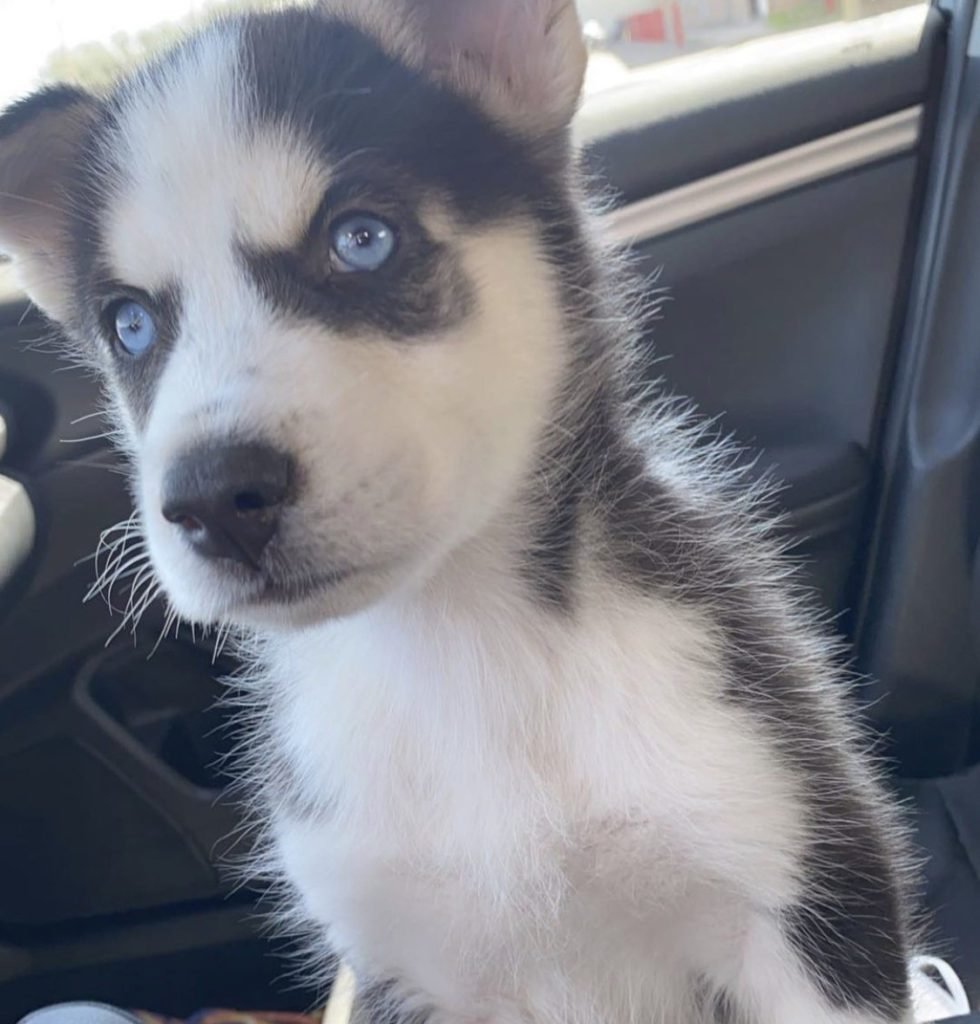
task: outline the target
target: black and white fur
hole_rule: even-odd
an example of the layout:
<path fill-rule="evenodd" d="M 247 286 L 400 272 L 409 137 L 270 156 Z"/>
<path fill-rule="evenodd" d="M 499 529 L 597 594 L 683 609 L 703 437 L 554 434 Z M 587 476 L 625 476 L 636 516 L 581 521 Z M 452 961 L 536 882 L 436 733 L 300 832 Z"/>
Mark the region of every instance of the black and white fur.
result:
<path fill-rule="evenodd" d="M 237 629 L 252 667 L 242 686 L 255 722 L 251 782 L 270 840 L 267 867 L 290 888 L 294 916 L 357 970 L 366 1013 L 384 1003 L 385 1020 L 507 1024 L 896 1024 L 910 1020 L 904 899 L 895 819 L 849 724 L 836 650 L 795 593 L 759 505 L 693 420 L 658 393 L 634 396 L 621 266 L 602 247 L 583 197 L 568 134 L 586 61 L 572 0 L 327 0 L 314 8 L 223 20 L 101 98 L 65 88 L 41 92 L 0 119 L 0 244 L 13 254 L 29 293 L 101 371 L 127 453 L 151 570 L 181 618 Z M 161 512 L 162 487 L 182 452 L 240 442 L 271 444 L 291 455 L 297 478 L 274 538 L 255 567 L 200 557 Z M 325 222 L 351 207 L 382 214 L 399 229 L 398 257 L 373 275 L 332 274 Z M 155 309 L 161 338 L 137 360 L 114 347 L 101 310 L 118 295 L 136 295 Z"/>

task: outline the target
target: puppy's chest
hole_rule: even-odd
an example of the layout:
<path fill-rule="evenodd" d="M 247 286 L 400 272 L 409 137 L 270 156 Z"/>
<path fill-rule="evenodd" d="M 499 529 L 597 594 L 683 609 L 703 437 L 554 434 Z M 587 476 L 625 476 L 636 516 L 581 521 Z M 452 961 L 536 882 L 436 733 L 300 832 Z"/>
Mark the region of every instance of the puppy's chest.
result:
<path fill-rule="evenodd" d="M 694 885 L 690 807 L 706 807 L 703 773 L 691 744 L 691 717 L 706 700 L 703 664 L 687 648 L 683 630 L 657 631 L 645 617 L 637 645 L 611 630 L 557 639 L 520 621 L 503 622 L 493 635 L 465 620 L 447 631 L 427 630 L 409 622 L 323 631 L 271 659 L 272 684 L 286 695 L 277 705 L 272 734 L 295 795 L 280 813 L 276 831 L 283 866 L 311 917 L 330 928 L 334 942 L 349 953 L 370 948 L 372 960 L 438 988 L 430 972 L 459 957 L 504 972 L 505 949 L 535 956 L 557 931 L 586 933 L 605 915 L 622 919 L 638 901 L 662 907 L 666 916 Z"/>
<path fill-rule="evenodd" d="M 447 669 L 405 651 L 395 660 L 390 646 L 386 657 L 366 656 L 331 669 L 333 701 L 302 696 L 282 720 L 281 733 L 290 749 L 290 765 L 301 811 L 282 815 L 275 829 L 282 865 L 309 917 L 328 929 L 331 945 L 368 973 L 410 979 L 417 988 L 448 1003 L 463 995 L 455 988 L 463 977 L 469 992 L 500 987 L 488 979 L 507 974 L 502 962 L 519 948 L 527 955 L 528 929 L 553 928 L 533 920 L 561 904 L 566 883 L 564 768 L 541 765 L 541 740 L 525 736 L 501 719 L 483 722 L 470 688 L 484 681 L 485 664 L 477 671 L 461 657 L 455 674 L 435 676 Z"/>
<path fill-rule="evenodd" d="M 319 847 L 333 874 L 375 886 L 385 874 L 406 888 L 412 880 L 432 896 L 448 887 L 470 889 L 470 899 L 486 884 L 489 864 L 497 880 L 510 869 L 527 873 L 530 859 L 557 861 L 570 820 L 583 814 L 589 791 L 576 779 L 575 759 L 544 706 L 553 698 L 541 678 L 559 668 L 539 651 L 524 651 L 522 658 L 492 657 L 471 647 L 461 633 L 442 643 L 433 635 L 430 646 L 391 629 L 373 640 L 338 634 L 322 647 L 314 665 L 309 651 L 304 653 L 299 674 L 291 679 L 290 699 L 276 710 L 273 741 L 283 756 L 293 813 L 285 815 L 308 828 L 306 841 Z"/>
<path fill-rule="evenodd" d="M 673 782 L 659 797 L 668 815 L 674 790 L 689 790 L 704 774 L 691 749 L 691 723 L 699 716 L 709 730 L 714 719 L 728 729 L 729 719 L 717 716 L 716 681 L 703 656 L 704 636 L 684 636 L 674 622 L 659 630 L 656 616 L 642 615 L 636 625 L 621 621 L 618 629 L 557 627 L 547 619 L 522 618 L 518 611 L 497 617 L 459 614 L 432 617 L 374 616 L 310 632 L 275 650 L 268 662 L 271 720 L 270 739 L 298 807 L 309 807 L 317 817 L 337 817 L 382 832 L 399 848 L 411 847 L 413 838 L 430 849 L 460 850 L 466 836 L 480 849 L 488 848 L 490 834 L 505 838 L 534 826 L 558 832 L 638 802 L 650 811 L 652 782 L 659 774 Z"/>

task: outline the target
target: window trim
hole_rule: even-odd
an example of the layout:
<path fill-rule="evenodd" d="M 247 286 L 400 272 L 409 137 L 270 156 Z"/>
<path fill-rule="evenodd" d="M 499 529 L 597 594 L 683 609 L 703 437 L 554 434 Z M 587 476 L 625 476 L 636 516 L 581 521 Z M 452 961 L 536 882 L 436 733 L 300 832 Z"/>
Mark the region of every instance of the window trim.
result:
<path fill-rule="evenodd" d="M 917 105 L 899 112 L 742 165 L 657 194 L 608 213 L 605 217 L 606 230 L 614 241 L 625 244 L 643 242 L 775 196 L 860 167 L 912 151 L 917 147 L 922 132 L 923 106 Z"/>

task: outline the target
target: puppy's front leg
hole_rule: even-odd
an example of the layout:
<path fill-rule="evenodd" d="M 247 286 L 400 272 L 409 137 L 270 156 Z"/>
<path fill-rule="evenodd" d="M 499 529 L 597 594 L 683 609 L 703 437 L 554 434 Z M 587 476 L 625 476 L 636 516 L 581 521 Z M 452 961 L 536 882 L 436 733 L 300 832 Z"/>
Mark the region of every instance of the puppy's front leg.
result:
<path fill-rule="evenodd" d="M 845 983 L 835 984 L 831 962 L 842 955 L 842 950 L 828 948 L 826 962 L 806 962 L 788 939 L 778 920 L 760 912 L 752 921 L 736 962 L 731 965 L 735 974 L 725 987 L 735 1008 L 737 1024 L 904 1024 L 912 1024 L 913 1018 L 907 991 L 903 993 L 885 965 L 869 964 L 862 950 L 854 946 L 853 956 L 862 959 L 862 971 L 868 979 L 868 988 L 858 993 Z M 828 947 L 836 941 L 834 936 L 826 935 Z M 880 976 L 881 984 L 874 983 Z"/>

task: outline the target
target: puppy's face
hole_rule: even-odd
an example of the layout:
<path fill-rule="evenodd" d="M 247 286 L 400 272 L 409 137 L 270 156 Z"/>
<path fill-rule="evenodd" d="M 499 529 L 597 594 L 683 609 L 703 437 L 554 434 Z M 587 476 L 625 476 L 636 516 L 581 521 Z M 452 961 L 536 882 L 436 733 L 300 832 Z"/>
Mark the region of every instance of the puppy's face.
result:
<path fill-rule="evenodd" d="M 0 243 L 14 253 L 31 294 L 88 350 L 103 372 L 132 457 L 134 489 L 153 564 L 177 612 L 192 620 L 295 625 L 354 610 L 429 570 L 452 549 L 481 530 L 514 494 L 527 470 L 565 367 L 555 265 L 566 125 L 577 97 L 582 61 L 574 10 L 560 0 L 364 0 L 348 6 L 338 1 L 311 12 L 290 11 L 221 23 L 101 100 L 66 90 L 39 96 L 0 120 L 0 192 L 17 198 L 0 202 Z"/>

